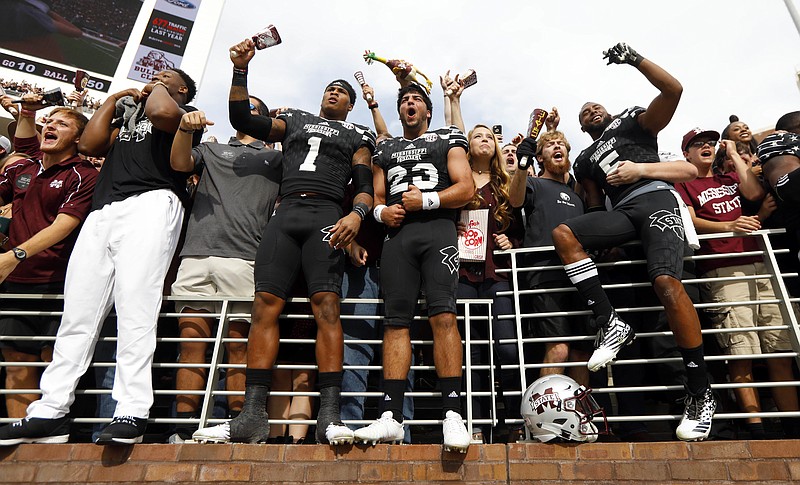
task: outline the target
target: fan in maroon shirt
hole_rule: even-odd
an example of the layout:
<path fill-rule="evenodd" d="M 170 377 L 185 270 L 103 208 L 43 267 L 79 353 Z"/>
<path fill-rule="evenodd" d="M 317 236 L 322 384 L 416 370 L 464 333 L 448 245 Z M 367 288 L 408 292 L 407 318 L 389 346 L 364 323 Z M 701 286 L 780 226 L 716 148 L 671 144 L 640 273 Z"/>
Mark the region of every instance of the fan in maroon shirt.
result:
<path fill-rule="evenodd" d="M 56 108 L 49 116 L 42 133 L 41 144 L 36 135 L 34 120 L 39 95 L 29 94 L 25 99 L 15 138 L 15 147 L 33 156 L 8 164 L 0 176 L 0 197 L 3 203 L 12 203 L 12 221 L 9 232 L 9 245 L 13 250 L 0 254 L 0 289 L 5 293 L 62 293 L 67 262 L 78 233 L 76 229 L 89 212 L 92 194 L 97 171 L 78 156 L 77 144 L 87 120 L 84 116 L 65 108 Z M 0 319 L 0 334 L 14 336 L 55 336 L 59 317 L 28 317 L 11 315 Z M 11 362 L 49 360 L 52 350 L 51 342 L 4 341 L 0 343 L 4 360 Z M 38 387 L 39 373 L 36 367 L 8 367 L 6 373 L 6 389 L 29 389 Z M 21 301 L 6 300 L 4 310 L 33 310 L 60 311 L 60 302 Z M 6 403 L 9 417 L 23 417 L 27 406 L 37 395 L 7 394 Z"/>

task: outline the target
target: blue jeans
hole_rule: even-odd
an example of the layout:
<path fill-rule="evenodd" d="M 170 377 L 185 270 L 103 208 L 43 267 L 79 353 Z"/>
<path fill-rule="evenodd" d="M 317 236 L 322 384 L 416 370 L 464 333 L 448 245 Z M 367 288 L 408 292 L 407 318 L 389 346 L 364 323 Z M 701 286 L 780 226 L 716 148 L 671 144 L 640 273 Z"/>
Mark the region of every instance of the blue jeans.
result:
<path fill-rule="evenodd" d="M 342 324 L 345 342 L 344 351 L 344 366 L 365 366 L 372 363 L 374 356 L 373 345 L 347 342 L 349 340 L 379 340 L 382 334 L 382 326 L 373 318 L 356 319 L 342 318 Z M 342 294 L 347 298 L 378 299 L 380 292 L 379 285 L 380 277 L 378 268 L 374 266 L 355 267 L 347 263 L 342 284 Z M 367 392 L 368 369 L 345 369 L 343 375 L 342 392 Z M 365 396 L 341 396 L 341 420 L 363 420 Z M 378 316 L 379 305 L 371 303 L 360 303 L 358 304 L 343 304 L 340 311 L 343 316 L 351 315 Z M 403 412 L 404 419 L 413 419 L 414 407 L 413 398 L 407 395 L 404 399 Z M 408 376 L 408 390 L 412 390 L 414 373 L 412 369 Z M 405 426 L 406 435 L 404 441 L 410 443 L 410 427 Z M 355 429 L 361 425 L 349 425 Z"/>

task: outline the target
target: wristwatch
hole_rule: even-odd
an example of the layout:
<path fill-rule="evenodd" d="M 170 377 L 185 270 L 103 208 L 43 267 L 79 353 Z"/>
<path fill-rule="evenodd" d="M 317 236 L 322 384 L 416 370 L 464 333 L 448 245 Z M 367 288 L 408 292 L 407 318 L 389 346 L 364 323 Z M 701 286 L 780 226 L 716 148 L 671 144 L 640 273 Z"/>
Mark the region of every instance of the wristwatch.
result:
<path fill-rule="evenodd" d="M 12 249 L 12 250 L 16 259 L 21 262 L 25 260 L 27 257 L 27 252 L 23 249 L 16 247 Z"/>

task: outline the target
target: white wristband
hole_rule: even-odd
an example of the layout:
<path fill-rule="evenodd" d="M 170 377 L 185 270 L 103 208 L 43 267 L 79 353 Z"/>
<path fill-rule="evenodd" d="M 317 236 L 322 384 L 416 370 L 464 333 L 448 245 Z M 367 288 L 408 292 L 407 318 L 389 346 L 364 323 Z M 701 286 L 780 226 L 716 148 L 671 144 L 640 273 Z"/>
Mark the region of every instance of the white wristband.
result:
<path fill-rule="evenodd" d="M 440 200 L 438 192 L 422 192 L 422 199 L 423 205 L 422 210 L 434 210 L 440 208 Z"/>
<path fill-rule="evenodd" d="M 373 210 L 373 215 L 374 219 L 378 222 L 383 223 L 382 219 L 381 218 L 381 213 L 387 206 L 383 204 L 378 204 L 380 205 L 375 206 Z"/>

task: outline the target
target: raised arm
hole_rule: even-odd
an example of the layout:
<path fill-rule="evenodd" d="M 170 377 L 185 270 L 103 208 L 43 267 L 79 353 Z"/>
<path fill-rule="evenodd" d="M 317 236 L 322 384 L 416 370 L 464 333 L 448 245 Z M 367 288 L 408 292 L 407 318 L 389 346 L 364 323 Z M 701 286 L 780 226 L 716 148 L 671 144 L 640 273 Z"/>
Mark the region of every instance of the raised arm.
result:
<path fill-rule="evenodd" d="M 143 88 L 142 93 L 147 99 L 145 106 L 145 114 L 152 124 L 155 129 L 169 133 L 175 133 L 185 112 L 179 105 L 170 93 L 166 84 L 163 81 L 157 80 L 148 84 Z"/>
<path fill-rule="evenodd" d="M 252 40 L 247 39 L 230 48 L 231 60 L 234 66 L 232 83 L 229 95 L 229 119 L 234 129 L 259 140 L 275 142 L 284 140 L 286 124 L 279 119 L 273 119 L 267 116 L 252 114 L 249 107 L 250 102 L 247 84 L 248 64 L 255 54 L 255 46 Z"/>
<path fill-rule="evenodd" d="M 662 68 L 653 62 L 643 57 L 625 43 L 619 43 L 603 53 L 610 63 L 628 64 L 637 68 L 653 86 L 657 88 L 660 92 L 651 102 L 646 111 L 637 118 L 640 125 L 644 130 L 654 136 L 667 126 L 674 114 L 682 94 L 683 88 L 679 81 Z"/>
<path fill-rule="evenodd" d="M 735 142 L 731 140 L 721 140 L 722 147 L 733 162 L 734 169 L 739 177 L 739 190 L 746 199 L 753 201 L 761 200 L 765 195 L 765 190 L 760 180 L 745 161 L 741 157 L 737 151 Z"/>
<path fill-rule="evenodd" d="M 459 128 L 462 132 L 467 133 L 464 122 L 460 102 L 460 97 L 464 90 L 463 83 L 460 81 L 458 73 L 455 78 L 447 87 L 445 91 L 445 98 L 449 100 L 450 108 L 450 121 L 445 120 L 448 126 L 453 125 Z"/>
<path fill-rule="evenodd" d="M 368 103 L 368 107 L 372 116 L 377 138 L 377 143 L 385 139 L 393 137 L 388 131 L 387 125 L 379 109 L 378 103 L 376 100 L 373 88 L 365 83 L 362 87 L 362 93 L 364 100 Z"/>
<path fill-rule="evenodd" d="M 517 152 L 518 167 L 511 179 L 509 189 L 509 201 L 512 207 L 518 208 L 525 204 L 525 193 L 527 185 L 528 169 L 535 157 L 536 147 L 536 141 L 531 137 L 527 137 L 518 145 Z"/>
<path fill-rule="evenodd" d="M 117 101 L 127 96 L 131 96 L 134 102 L 139 102 L 142 98 L 142 93 L 137 89 L 128 89 L 109 96 L 88 122 L 79 142 L 78 148 L 79 152 L 87 156 L 102 157 L 106 155 L 118 133 L 119 129 L 111 124 L 115 115 L 116 105 Z"/>

